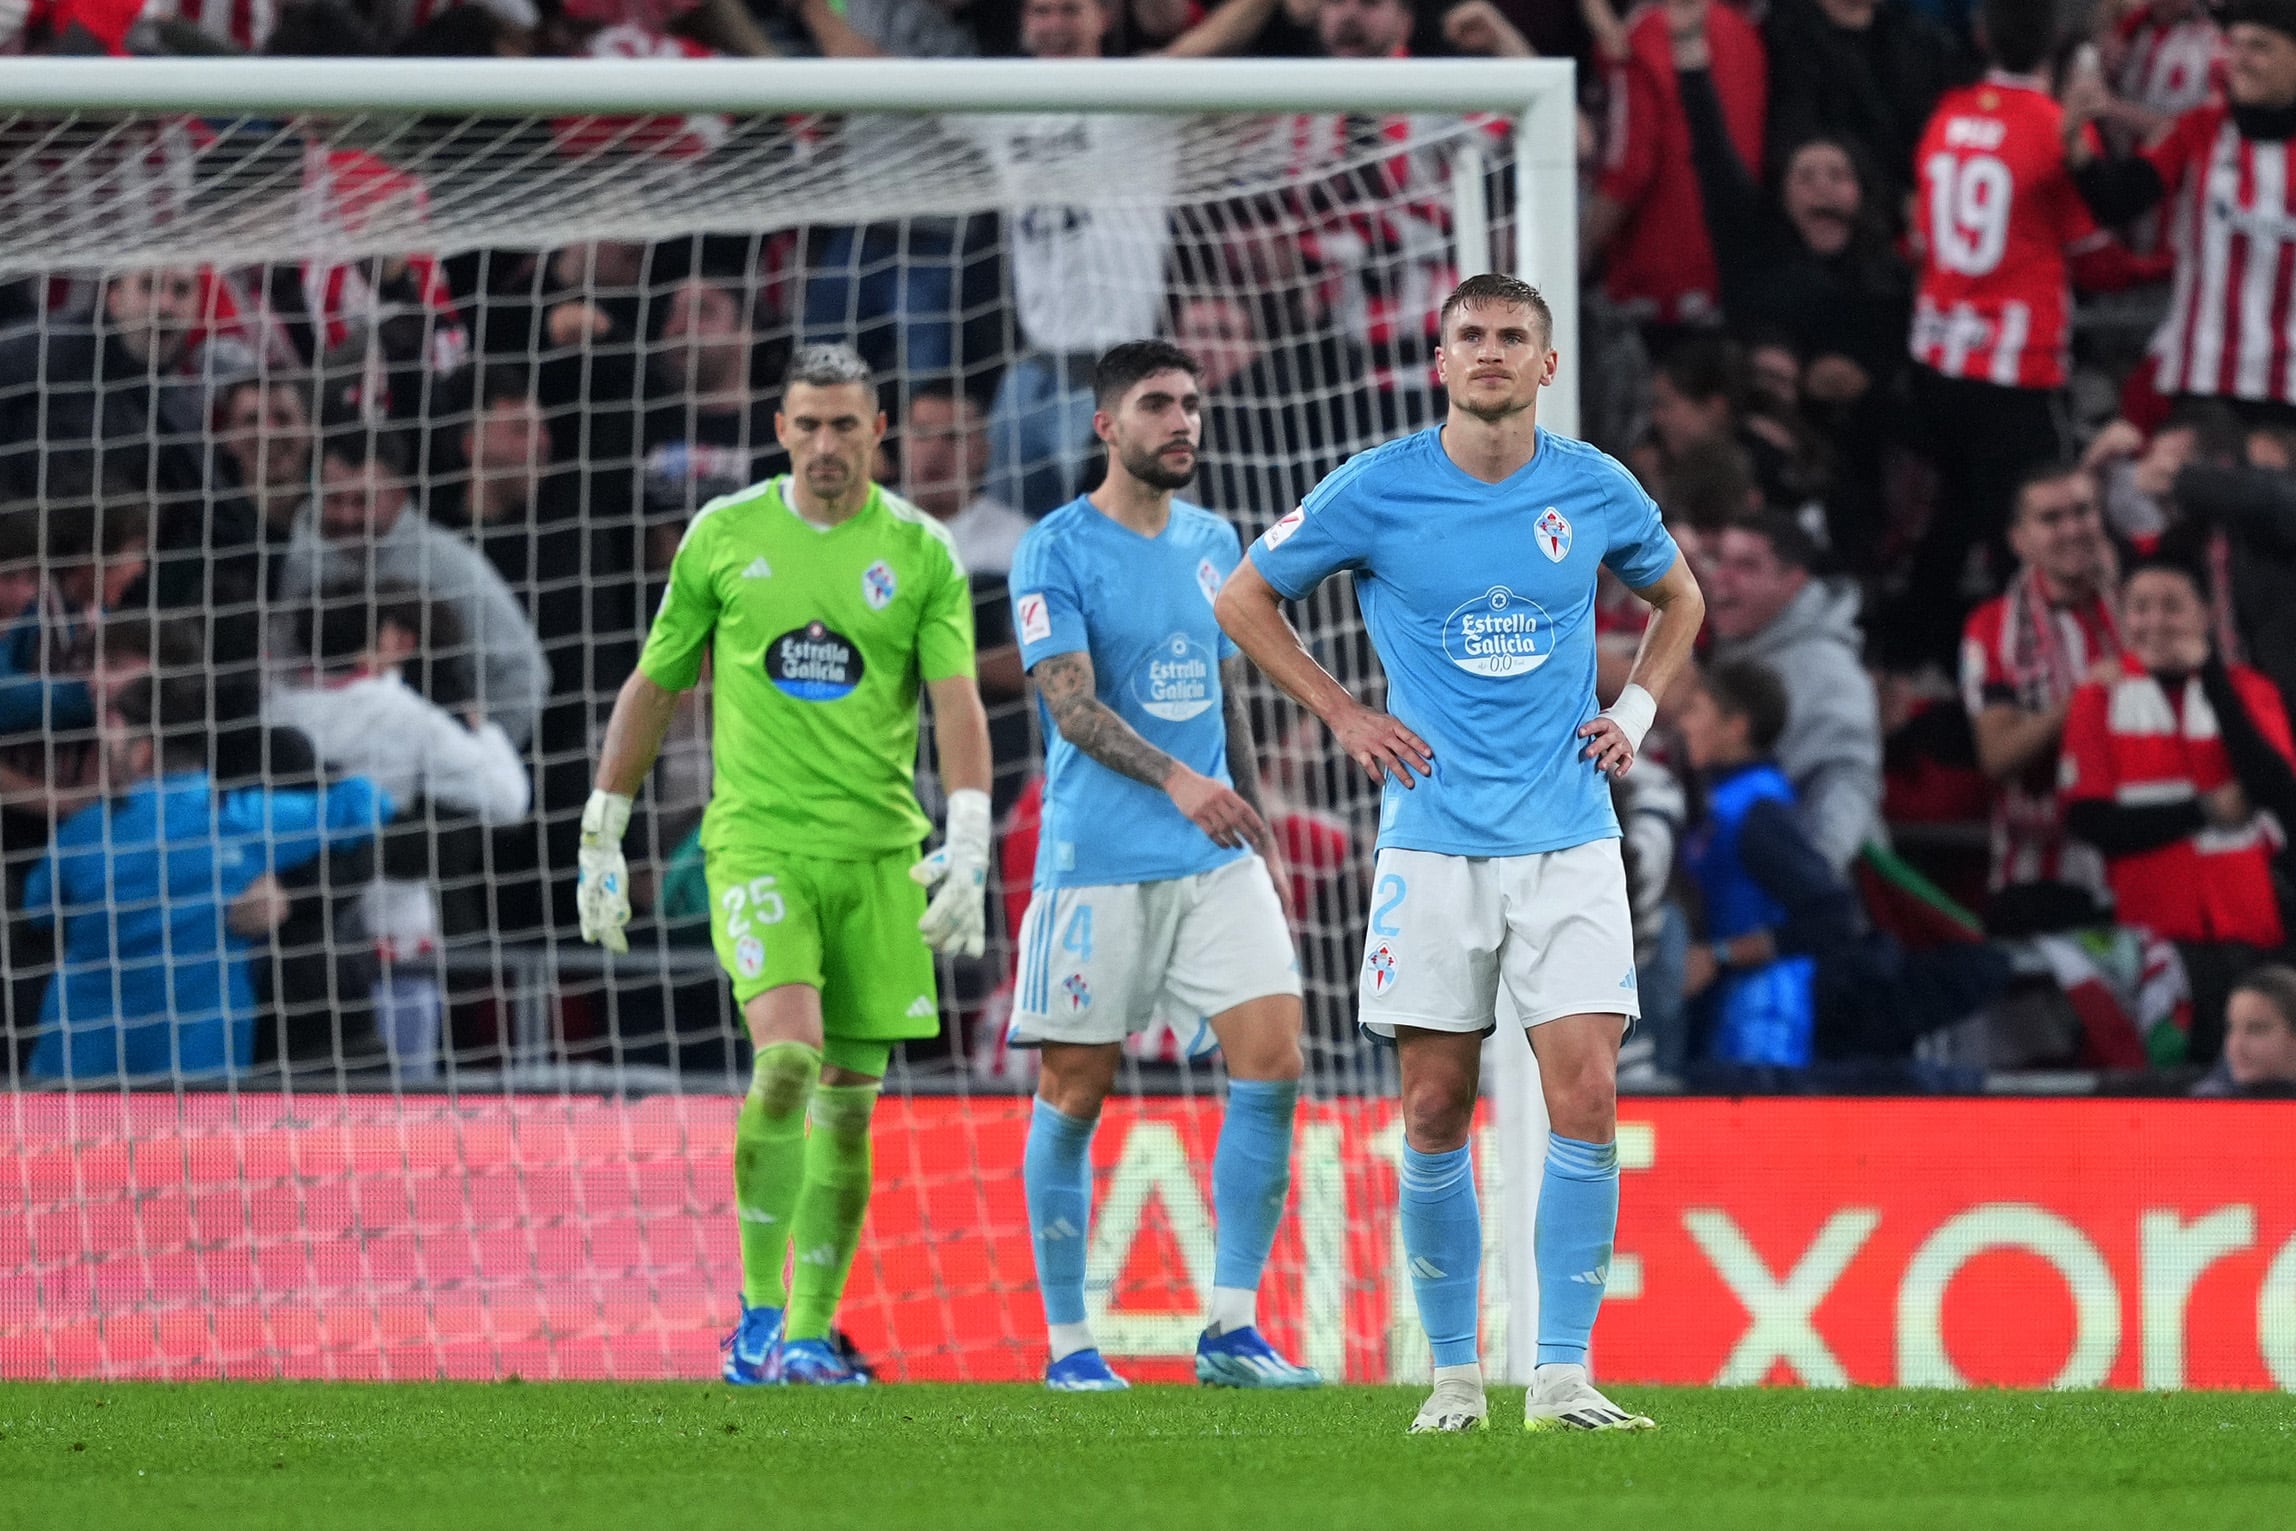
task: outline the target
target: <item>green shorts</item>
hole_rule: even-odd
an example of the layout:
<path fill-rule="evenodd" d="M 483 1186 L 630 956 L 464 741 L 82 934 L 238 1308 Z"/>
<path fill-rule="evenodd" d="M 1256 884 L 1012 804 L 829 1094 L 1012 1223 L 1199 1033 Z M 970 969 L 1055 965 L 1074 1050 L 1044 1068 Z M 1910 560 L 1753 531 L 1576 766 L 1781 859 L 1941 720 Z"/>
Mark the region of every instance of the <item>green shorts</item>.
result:
<path fill-rule="evenodd" d="M 924 889 L 908 876 L 914 852 L 867 861 L 822 860 L 761 849 L 712 848 L 706 858 L 713 944 L 741 1005 L 771 988 L 798 983 L 820 991 L 827 1062 L 880 1075 L 891 1043 L 937 1035 L 939 1023 L 934 955 L 916 927 L 928 904 Z"/>

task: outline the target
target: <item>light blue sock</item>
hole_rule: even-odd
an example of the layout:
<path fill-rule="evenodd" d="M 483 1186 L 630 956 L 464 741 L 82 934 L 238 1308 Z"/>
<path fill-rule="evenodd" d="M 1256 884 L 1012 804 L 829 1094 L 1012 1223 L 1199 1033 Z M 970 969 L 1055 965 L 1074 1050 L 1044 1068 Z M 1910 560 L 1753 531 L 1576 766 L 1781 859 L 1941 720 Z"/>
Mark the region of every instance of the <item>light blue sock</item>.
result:
<path fill-rule="evenodd" d="M 1534 1245 L 1540 1297 L 1537 1364 L 1585 1363 L 1592 1331 L 1606 1287 L 1619 1205 L 1618 1157 L 1615 1143 L 1594 1144 L 1551 1133 L 1534 1230 Z"/>
<path fill-rule="evenodd" d="M 1288 1196 L 1294 1116 L 1298 1092 L 1297 1081 L 1231 1080 L 1225 1117 L 1217 1145 L 1212 1173 L 1216 1228 L 1215 1288 L 1256 1292 Z"/>
<path fill-rule="evenodd" d="M 1084 1289 L 1091 1196 L 1089 1149 L 1096 1123 L 1072 1117 L 1036 1098 L 1024 1155 L 1025 1194 L 1040 1289 L 1048 1325 L 1082 1325 L 1086 1320 Z"/>
<path fill-rule="evenodd" d="M 1399 1180 L 1400 1225 L 1418 1309 L 1436 1367 L 1476 1364 L 1478 1358 L 1479 1318 L 1478 1301 L 1482 1235 L 1470 1148 L 1426 1154 L 1405 1144 Z"/>

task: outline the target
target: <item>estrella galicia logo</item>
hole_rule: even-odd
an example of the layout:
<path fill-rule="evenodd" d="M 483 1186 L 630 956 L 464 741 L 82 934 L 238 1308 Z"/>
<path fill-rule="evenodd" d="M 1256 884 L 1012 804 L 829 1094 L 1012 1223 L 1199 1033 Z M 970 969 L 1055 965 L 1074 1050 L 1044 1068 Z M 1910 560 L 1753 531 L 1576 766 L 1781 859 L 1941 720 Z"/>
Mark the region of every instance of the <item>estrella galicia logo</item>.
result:
<path fill-rule="evenodd" d="M 865 665 L 855 643 L 816 620 L 768 641 L 764 663 L 768 678 L 786 694 L 807 701 L 834 701 L 848 696 L 860 685 Z"/>
<path fill-rule="evenodd" d="M 1461 669 L 1484 677 L 1503 678 L 1531 672 L 1546 662 L 1553 650 L 1553 631 L 1548 615 L 1535 603 L 1503 586 L 1495 586 L 1459 607 L 1446 620 L 1443 637 L 1446 655 Z"/>
<path fill-rule="evenodd" d="M 1132 685 L 1135 698 L 1150 715 L 1169 721 L 1185 721 L 1202 713 L 1213 705 L 1215 672 L 1212 655 L 1185 632 L 1173 632 L 1156 646 L 1138 668 Z"/>

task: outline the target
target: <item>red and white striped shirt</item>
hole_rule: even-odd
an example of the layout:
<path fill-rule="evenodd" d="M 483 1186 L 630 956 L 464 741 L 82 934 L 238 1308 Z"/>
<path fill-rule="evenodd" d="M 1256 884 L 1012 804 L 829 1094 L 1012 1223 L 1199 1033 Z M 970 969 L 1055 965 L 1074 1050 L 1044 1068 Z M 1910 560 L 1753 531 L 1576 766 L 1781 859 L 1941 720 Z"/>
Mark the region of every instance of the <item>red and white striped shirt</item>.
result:
<path fill-rule="evenodd" d="M 2223 104 L 2213 103 L 2186 113 L 2160 142 L 2142 152 L 2167 187 L 2170 247 L 2175 257 L 2173 302 L 2152 344 L 2158 392 L 2296 403 L 2296 185 L 2292 185 L 2289 143 L 2244 138 Z"/>
<path fill-rule="evenodd" d="M 2123 54 L 2113 82 L 2116 94 L 2123 100 L 2162 114 L 2177 115 L 2205 103 L 2219 84 L 2224 60 L 2223 32 L 2204 9 L 2172 22 L 2161 20 L 2148 8 L 2133 11 L 2116 23 L 2117 50 Z"/>
<path fill-rule="evenodd" d="M 1997 72 L 1977 84 L 1948 93 L 1940 102 L 1918 146 L 1915 235 L 1922 261 L 1910 347 L 1913 359 L 1945 376 L 2021 388 L 2057 388 L 2067 377 L 2072 302 L 2068 256 L 2106 243 L 2070 180 L 2060 143 L 2061 108 L 2037 81 Z"/>

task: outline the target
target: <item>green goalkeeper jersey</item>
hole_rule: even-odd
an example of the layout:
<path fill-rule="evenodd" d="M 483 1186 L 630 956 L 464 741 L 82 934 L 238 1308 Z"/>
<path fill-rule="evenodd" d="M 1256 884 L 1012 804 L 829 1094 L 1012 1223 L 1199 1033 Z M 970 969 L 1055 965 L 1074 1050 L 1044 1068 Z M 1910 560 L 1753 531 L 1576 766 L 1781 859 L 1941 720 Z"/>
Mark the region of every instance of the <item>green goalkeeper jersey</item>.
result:
<path fill-rule="evenodd" d="M 795 513 L 785 476 L 704 505 L 684 535 L 639 664 L 650 680 L 673 691 L 691 687 L 710 653 L 713 697 L 713 789 L 703 826 L 703 848 L 770 847 L 830 860 L 868 860 L 919 847 L 931 828 L 914 794 L 921 683 L 974 673 L 973 619 L 967 581 L 948 533 L 926 513 L 875 486 L 860 512 L 831 530 L 818 528 Z"/>

